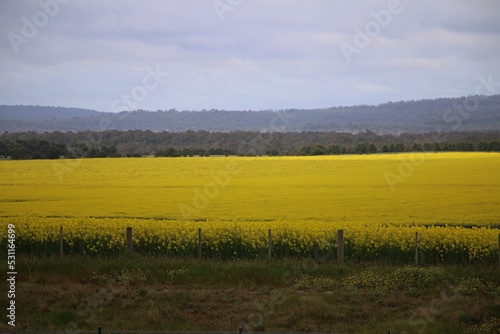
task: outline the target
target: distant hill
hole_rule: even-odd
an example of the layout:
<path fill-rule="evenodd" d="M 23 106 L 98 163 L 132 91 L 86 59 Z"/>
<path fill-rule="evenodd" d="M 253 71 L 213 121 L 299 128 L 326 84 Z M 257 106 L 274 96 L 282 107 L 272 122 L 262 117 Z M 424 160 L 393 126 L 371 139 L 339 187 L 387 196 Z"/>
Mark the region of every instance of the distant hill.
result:
<path fill-rule="evenodd" d="M 234 111 L 220 110 L 198 111 L 181 111 L 173 110 L 152 112 L 141 110 L 131 112 L 109 113 L 83 109 L 40 106 L 14 106 L 0 105 L 0 133 L 33 131 L 37 132 L 68 131 L 141 130 L 179 132 L 191 130 L 196 131 L 223 132 L 242 131 L 275 132 L 295 132 L 310 131 L 327 132 L 331 131 L 357 133 L 368 130 L 382 134 L 419 133 L 438 131 L 500 131 L 500 95 L 453 98 L 444 98 L 414 101 L 391 102 L 374 106 L 366 105 L 320 109 L 292 109 L 276 111 Z"/>
<path fill-rule="evenodd" d="M 76 108 L 50 107 L 48 106 L 16 106 L 0 105 L 0 120 L 20 120 L 33 121 L 56 120 L 78 117 L 85 117 L 102 115 L 103 113 L 92 110 Z"/>

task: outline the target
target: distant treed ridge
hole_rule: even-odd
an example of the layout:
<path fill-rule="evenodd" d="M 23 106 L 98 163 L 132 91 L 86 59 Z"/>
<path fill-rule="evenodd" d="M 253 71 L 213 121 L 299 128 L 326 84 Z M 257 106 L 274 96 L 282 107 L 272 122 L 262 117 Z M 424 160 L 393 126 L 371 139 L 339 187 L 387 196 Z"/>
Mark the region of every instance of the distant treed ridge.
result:
<path fill-rule="evenodd" d="M 247 131 L 252 132 L 330 132 L 334 131 L 356 133 L 368 130 L 381 134 L 389 134 L 464 131 L 500 131 L 500 95 L 492 96 L 472 96 L 456 98 L 443 98 L 414 101 L 391 102 L 378 105 L 342 106 L 320 109 L 295 109 L 251 111 L 220 110 L 179 111 L 175 109 L 151 111 L 139 110 L 113 113 L 73 108 L 34 106 L 16 106 L 0 105 L 0 133 L 33 131 L 38 132 L 68 131 L 145 130 L 156 132 L 184 132 L 189 130 L 196 131 L 223 132 Z"/>

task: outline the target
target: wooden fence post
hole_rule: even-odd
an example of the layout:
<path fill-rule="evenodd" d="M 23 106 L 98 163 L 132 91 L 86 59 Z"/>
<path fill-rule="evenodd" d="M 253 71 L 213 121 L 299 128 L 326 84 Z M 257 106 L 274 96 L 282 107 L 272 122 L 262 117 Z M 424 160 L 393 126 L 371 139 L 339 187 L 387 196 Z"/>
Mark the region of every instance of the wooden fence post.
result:
<path fill-rule="evenodd" d="M 339 263 L 343 263 L 344 261 L 344 231 L 342 230 L 338 230 L 337 233 L 337 259 Z"/>
<path fill-rule="evenodd" d="M 63 238 L 64 238 L 63 228 L 64 227 L 60 226 L 59 240 L 60 252 L 59 254 L 61 258 L 62 257 L 64 256 L 64 250 L 63 245 L 64 247 L 64 242 Z"/>
<path fill-rule="evenodd" d="M 128 253 L 132 253 L 132 227 L 127 227 L 126 230 L 126 245 L 127 251 Z"/>
<path fill-rule="evenodd" d="M 198 230 L 198 259 L 201 260 L 202 258 L 202 230 L 200 227 Z"/>
<path fill-rule="evenodd" d="M 268 256 L 271 260 L 272 256 L 272 230 L 270 229 L 268 229 Z"/>
<path fill-rule="evenodd" d="M 415 246 L 414 244 L 415 250 L 415 264 L 417 264 L 418 266 L 419 258 L 419 236 L 418 232 L 415 232 Z"/>
<path fill-rule="evenodd" d="M 500 266 L 500 233 L 498 236 L 498 260 Z"/>

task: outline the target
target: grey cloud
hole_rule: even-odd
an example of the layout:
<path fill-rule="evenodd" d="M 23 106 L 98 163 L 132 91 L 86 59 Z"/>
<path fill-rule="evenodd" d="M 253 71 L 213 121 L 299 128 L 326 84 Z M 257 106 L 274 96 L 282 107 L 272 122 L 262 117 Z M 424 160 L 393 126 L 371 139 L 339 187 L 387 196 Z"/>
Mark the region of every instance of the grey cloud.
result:
<path fill-rule="evenodd" d="M 401 13 L 392 16 L 389 24 L 380 28 L 379 32 L 347 62 L 339 46 L 342 42 L 354 45 L 358 28 L 363 31 L 367 23 L 374 20 L 373 13 L 387 10 L 389 1 L 283 0 L 245 0 L 226 13 L 222 22 L 214 8 L 214 0 L 120 1 L 74 0 L 60 7 L 59 12 L 27 43 L 19 46 L 20 52 L 15 54 L 7 37 L 10 32 L 21 33 L 23 17 L 30 18 L 41 9 L 38 0 L 19 1 L 9 0 L 0 3 L 0 103 L 17 104 L 51 104 L 109 110 L 112 101 L 142 82 L 145 66 L 159 66 L 171 75 L 137 107 L 145 109 L 279 109 L 285 107 L 323 107 L 364 103 L 380 103 L 386 101 L 472 94 L 479 75 L 491 74 L 500 81 L 500 65 L 498 47 L 500 43 L 500 21 L 495 17 L 500 11 L 500 1 L 468 1 L 464 0 L 422 1 L 401 0 Z M 45 3 L 59 0 L 39 0 Z"/>

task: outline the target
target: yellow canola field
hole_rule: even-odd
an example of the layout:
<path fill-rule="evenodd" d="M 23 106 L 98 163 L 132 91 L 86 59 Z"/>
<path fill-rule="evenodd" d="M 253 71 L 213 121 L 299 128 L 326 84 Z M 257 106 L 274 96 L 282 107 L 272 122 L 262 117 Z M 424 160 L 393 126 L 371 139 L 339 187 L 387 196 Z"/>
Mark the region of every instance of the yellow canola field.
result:
<path fill-rule="evenodd" d="M 268 257 L 268 230 L 272 230 L 272 252 L 275 257 L 296 256 L 314 258 L 318 260 L 336 258 L 336 231 L 343 228 L 346 242 L 345 254 L 348 259 L 381 259 L 407 261 L 412 261 L 414 255 L 415 231 L 419 233 L 419 254 L 421 262 L 496 262 L 498 247 L 498 230 L 484 227 L 480 228 L 467 228 L 455 226 L 436 226 L 432 227 L 418 226 L 368 225 L 347 223 L 274 221 L 270 222 L 239 222 L 217 221 L 200 222 L 186 221 L 167 221 L 121 218 L 64 218 L 12 217 L 0 219 L 0 224 L 14 229 L 16 233 L 16 244 L 19 252 L 38 254 L 59 254 L 59 234 L 60 226 L 64 226 L 64 252 L 71 254 L 104 255 L 126 253 L 125 235 L 127 226 L 133 227 L 133 251 L 148 254 L 195 257 L 198 253 L 198 229 L 202 229 L 202 256 L 210 258 L 249 258 Z"/>
<path fill-rule="evenodd" d="M 273 221 L 277 220 L 372 224 L 379 223 L 392 224 L 446 224 L 495 225 L 500 223 L 500 153 L 412 153 L 403 154 L 303 157 L 270 157 L 154 158 L 11 161 L 0 161 L 0 216 L 105 217 L 132 217 L 189 220 Z"/>
<path fill-rule="evenodd" d="M 197 254 L 198 228 L 202 228 L 204 257 L 224 258 L 267 256 L 268 229 L 272 230 L 273 253 L 277 256 L 310 256 L 324 258 L 335 257 L 336 230 L 345 229 L 346 257 L 357 259 L 389 258 L 412 261 L 415 232 L 419 232 L 421 260 L 426 261 L 462 262 L 467 261 L 496 261 L 500 218 L 500 153 L 413 153 L 409 154 L 306 157 L 247 157 L 98 159 L 43 161 L 0 161 L 0 224 L 6 231 L 10 223 L 15 229 L 17 251 L 39 254 L 55 254 L 59 248 L 59 227 L 64 226 L 64 249 L 67 254 L 116 254 L 125 252 L 125 228 L 130 225 L 134 230 L 134 250 L 142 253 L 193 256 Z M 0 244 L 3 248 L 7 240 L 3 233 Z"/>

